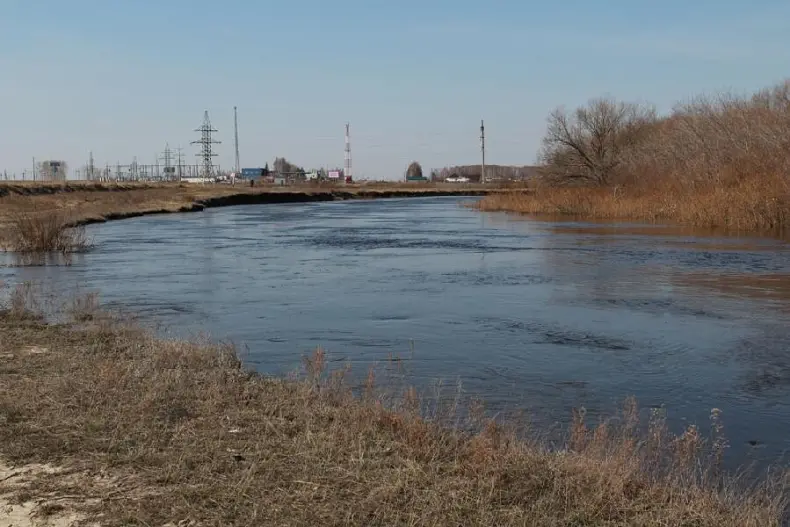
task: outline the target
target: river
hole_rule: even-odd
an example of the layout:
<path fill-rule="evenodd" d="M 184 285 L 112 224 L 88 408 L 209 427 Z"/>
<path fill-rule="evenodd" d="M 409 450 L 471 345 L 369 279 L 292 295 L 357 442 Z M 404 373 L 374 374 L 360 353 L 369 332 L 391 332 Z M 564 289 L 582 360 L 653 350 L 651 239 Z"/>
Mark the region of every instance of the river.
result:
<path fill-rule="evenodd" d="M 724 236 L 642 225 L 541 221 L 498 214 L 485 214 L 460 206 L 458 197 L 243 206 L 213 209 L 198 213 L 144 217 L 88 227 L 96 247 L 67 266 L 0 267 L 0 280 L 34 280 L 53 288 L 98 291 L 103 305 L 122 308 L 164 325 L 163 331 L 181 335 L 202 332 L 240 344 L 247 362 L 264 373 L 281 374 L 298 368 L 302 354 L 322 345 L 334 361 L 347 362 L 363 378 L 369 366 L 400 355 L 411 383 L 427 388 L 441 379 L 454 390 L 459 383 L 465 395 L 481 396 L 492 410 L 523 408 L 541 425 L 567 421 L 572 407 L 584 405 L 590 415 L 610 415 L 629 394 L 647 408 L 665 405 L 674 428 L 693 422 L 706 429 L 711 408 L 721 408 L 732 460 L 778 460 L 790 446 L 790 244 L 772 238 Z"/>

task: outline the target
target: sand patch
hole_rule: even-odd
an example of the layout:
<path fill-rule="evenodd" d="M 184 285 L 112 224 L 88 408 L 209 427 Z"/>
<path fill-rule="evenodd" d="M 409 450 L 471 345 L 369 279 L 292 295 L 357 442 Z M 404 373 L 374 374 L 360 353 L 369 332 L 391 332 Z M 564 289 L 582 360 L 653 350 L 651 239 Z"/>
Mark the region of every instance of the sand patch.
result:
<path fill-rule="evenodd" d="M 0 461 L 0 527 L 70 527 L 82 518 L 70 509 L 67 499 L 60 499 L 55 496 L 28 496 L 23 489 L 39 477 L 59 474 L 59 470 L 51 466 L 32 464 L 19 467 L 12 467 Z"/>

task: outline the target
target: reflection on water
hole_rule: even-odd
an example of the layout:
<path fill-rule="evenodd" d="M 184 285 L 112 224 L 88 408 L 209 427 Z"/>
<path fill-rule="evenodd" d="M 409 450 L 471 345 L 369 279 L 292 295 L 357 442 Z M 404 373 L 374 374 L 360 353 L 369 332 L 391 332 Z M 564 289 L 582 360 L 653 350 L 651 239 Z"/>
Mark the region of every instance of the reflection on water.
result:
<path fill-rule="evenodd" d="M 734 274 L 712 274 L 688 273 L 675 277 L 676 283 L 692 287 L 706 288 L 722 295 L 737 297 L 750 297 L 758 299 L 773 300 L 777 301 L 776 307 L 781 309 L 790 307 L 790 272 L 785 274 L 763 273 L 746 274 L 742 273 Z"/>
<path fill-rule="evenodd" d="M 705 428 L 711 408 L 722 408 L 734 460 L 756 455 L 775 460 L 790 444 L 790 300 L 788 243 L 773 239 L 734 237 L 667 227 L 541 221 L 479 212 L 458 206 L 458 198 L 424 199 L 251 206 L 209 210 L 200 214 L 147 217 L 91 227 L 97 248 L 66 266 L 0 268 L 0 280 L 40 280 L 58 288 L 99 289 L 102 301 L 162 322 L 174 333 L 206 331 L 249 347 L 248 361 L 264 372 L 284 373 L 298 366 L 300 354 L 321 344 L 333 357 L 348 360 L 359 373 L 393 355 L 407 356 L 412 382 L 427 386 L 439 378 L 459 382 L 467 393 L 483 396 L 492 410 L 526 408 L 539 425 L 566 420 L 572 407 L 583 404 L 590 415 L 610 413 L 626 396 L 635 395 L 644 407 L 667 406 L 671 424 L 699 423 Z"/>
<path fill-rule="evenodd" d="M 35 267 L 50 266 L 68 266 L 84 257 L 84 252 L 66 253 L 55 252 L 49 253 L 26 253 L 4 252 L 0 258 L 0 264 L 4 266 L 17 267 L 24 267 L 31 266 Z"/>

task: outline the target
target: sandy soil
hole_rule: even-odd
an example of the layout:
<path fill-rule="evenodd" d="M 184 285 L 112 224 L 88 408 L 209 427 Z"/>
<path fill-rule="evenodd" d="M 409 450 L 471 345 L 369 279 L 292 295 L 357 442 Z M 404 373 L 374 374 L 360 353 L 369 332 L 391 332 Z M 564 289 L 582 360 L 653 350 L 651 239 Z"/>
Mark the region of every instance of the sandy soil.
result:
<path fill-rule="evenodd" d="M 48 465 L 31 464 L 22 466 L 14 467 L 0 460 L 0 527 L 70 527 L 80 520 L 80 516 L 69 510 L 69 496 L 36 495 L 25 490 L 28 486 L 35 483 L 37 479 L 44 477 L 58 477 L 61 471 Z"/>

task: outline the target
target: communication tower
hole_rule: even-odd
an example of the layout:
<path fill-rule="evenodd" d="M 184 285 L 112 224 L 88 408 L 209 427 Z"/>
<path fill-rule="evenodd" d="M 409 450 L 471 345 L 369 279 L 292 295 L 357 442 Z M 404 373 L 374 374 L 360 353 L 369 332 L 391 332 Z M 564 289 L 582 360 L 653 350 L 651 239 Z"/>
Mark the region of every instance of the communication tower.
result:
<path fill-rule="evenodd" d="M 237 113 L 237 109 L 234 105 L 234 134 L 235 156 L 235 164 L 234 171 L 238 176 L 241 170 L 240 165 L 239 147 L 238 128 Z"/>
<path fill-rule="evenodd" d="M 352 163 L 350 141 L 350 124 L 346 122 L 345 130 L 345 134 L 344 171 L 344 175 L 347 181 L 352 175 Z"/>

